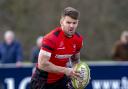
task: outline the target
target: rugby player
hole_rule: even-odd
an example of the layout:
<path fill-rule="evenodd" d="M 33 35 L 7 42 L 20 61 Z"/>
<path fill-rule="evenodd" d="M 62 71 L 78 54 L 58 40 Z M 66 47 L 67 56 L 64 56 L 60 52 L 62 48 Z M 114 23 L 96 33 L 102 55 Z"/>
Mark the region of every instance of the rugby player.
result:
<path fill-rule="evenodd" d="M 73 68 L 70 68 L 66 66 L 70 59 L 74 65 L 80 61 L 80 50 L 82 46 L 82 42 L 83 40 L 82 36 L 78 33 L 76 32 L 77 26 L 78 28 L 79 16 L 80 15 L 79 11 L 71 7 L 66 7 L 62 13 L 60 21 L 60 27 L 58 27 L 53 30 L 49 33 L 45 35 L 42 42 L 43 44 L 40 50 L 38 58 L 38 62 L 37 64 L 35 73 L 32 75 L 30 87 L 32 88 L 30 89 L 69 89 L 67 85 L 70 80 L 70 77 L 79 77 L 79 73 L 73 70 Z"/>

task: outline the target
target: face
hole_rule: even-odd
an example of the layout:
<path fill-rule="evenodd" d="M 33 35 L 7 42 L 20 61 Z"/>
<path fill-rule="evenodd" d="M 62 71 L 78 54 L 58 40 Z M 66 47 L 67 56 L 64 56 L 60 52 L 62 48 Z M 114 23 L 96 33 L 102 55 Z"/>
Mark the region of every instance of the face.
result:
<path fill-rule="evenodd" d="M 124 39 L 124 43 L 128 43 L 128 35 L 126 35 Z"/>
<path fill-rule="evenodd" d="M 64 32 L 68 37 L 72 37 L 72 34 L 73 36 L 75 32 L 78 25 L 78 20 L 76 20 L 68 16 L 64 16 L 66 17 L 62 17 L 60 22 L 62 29 Z"/>
<path fill-rule="evenodd" d="M 14 35 L 11 33 L 6 33 L 4 38 L 5 42 L 9 45 L 13 42 L 14 38 Z"/>
<path fill-rule="evenodd" d="M 127 44 L 128 42 L 128 32 L 124 32 L 126 33 L 123 33 L 121 37 L 121 41 L 125 44 Z"/>
<path fill-rule="evenodd" d="M 42 41 L 43 37 L 39 37 L 41 38 L 38 38 L 36 43 L 39 48 L 42 46 Z"/>

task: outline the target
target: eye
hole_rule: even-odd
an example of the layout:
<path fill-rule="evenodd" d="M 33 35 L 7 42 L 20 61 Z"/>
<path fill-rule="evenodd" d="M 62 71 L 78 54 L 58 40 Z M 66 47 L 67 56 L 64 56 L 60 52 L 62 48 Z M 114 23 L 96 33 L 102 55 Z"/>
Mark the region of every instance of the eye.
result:
<path fill-rule="evenodd" d="M 73 24 L 76 24 L 76 22 L 73 22 Z"/>
<path fill-rule="evenodd" d="M 66 22 L 69 24 L 71 24 L 71 22 Z"/>

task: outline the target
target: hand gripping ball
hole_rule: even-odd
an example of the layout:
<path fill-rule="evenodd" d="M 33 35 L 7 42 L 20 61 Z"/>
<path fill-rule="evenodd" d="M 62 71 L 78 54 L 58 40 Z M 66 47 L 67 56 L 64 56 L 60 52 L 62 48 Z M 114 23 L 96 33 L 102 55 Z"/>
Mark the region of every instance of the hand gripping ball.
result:
<path fill-rule="evenodd" d="M 79 63 L 74 66 L 74 70 L 80 72 L 80 77 L 74 78 L 73 77 L 71 81 L 73 86 L 75 89 L 86 89 L 84 88 L 88 85 L 90 78 L 90 69 L 88 65 L 84 62 L 81 62 Z"/>

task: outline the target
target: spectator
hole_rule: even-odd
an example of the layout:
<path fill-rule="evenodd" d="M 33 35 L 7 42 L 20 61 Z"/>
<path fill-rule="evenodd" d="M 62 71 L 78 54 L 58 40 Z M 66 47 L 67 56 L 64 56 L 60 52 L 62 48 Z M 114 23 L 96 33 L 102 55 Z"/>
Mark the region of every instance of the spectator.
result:
<path fill-rule="evenodd" d="M 17 41 L 16 41 L 14 32 L 9 30 L 10 31 L 6 31 L 4 35 L 4 40 L 1 44 L 0 42 L 0 63 L 4 63 L 2 64 L 7 63 L 16 63 L 17 68 L 18 67 L 21 66 L 21 62 L 23 58 L 23 54 L 21 44 Z"/>
<path fill-rule="evenodd" d="M 37 63 L 38 57 L 39 52 L 42 45 L 42 41 L 43 37 L 41 36 L 37 38 L 36 42 L 36 46 L 34 47 L 33 47 L 30 58 L 31 58 L 32 63 Z"/>
<path fill-rule="evenodd" d="M 124 31 L 121 35 L 120 40 L 116 42 L 116 43 L 112 51 L 112 58 L 118 61 L 128 61 L 128 31 Z"/>

